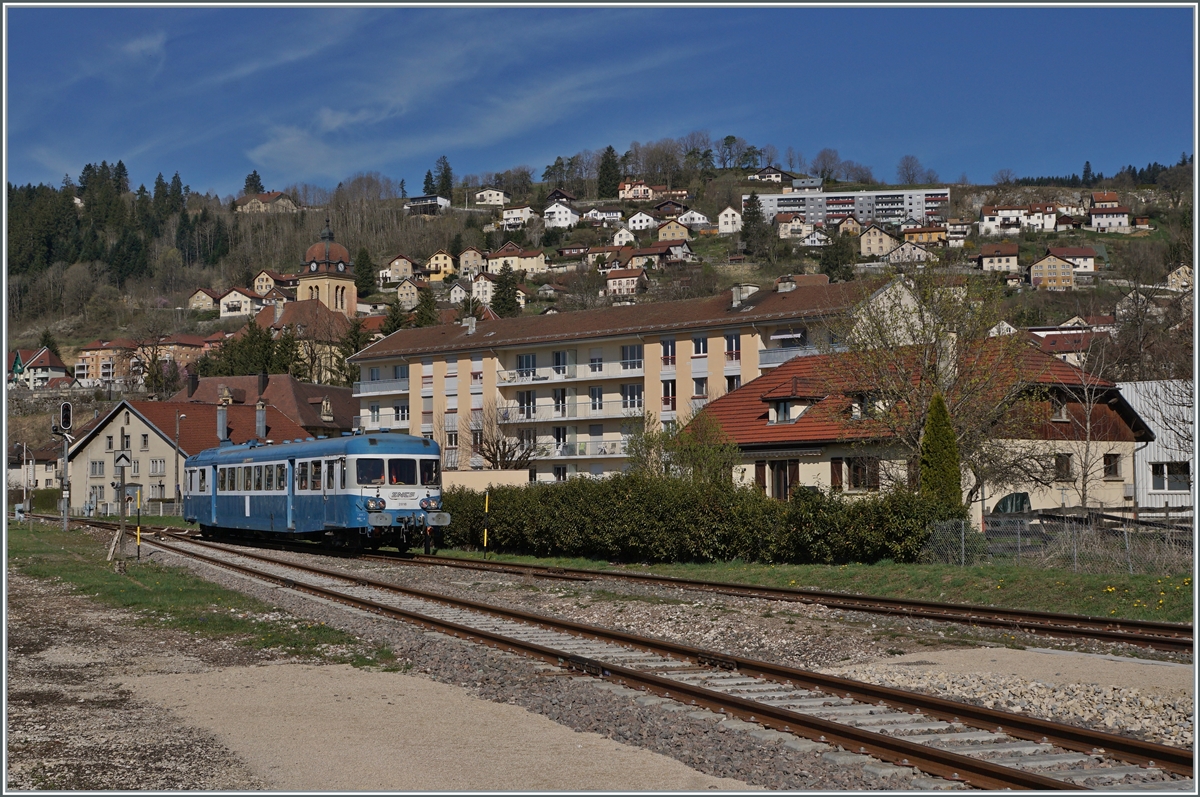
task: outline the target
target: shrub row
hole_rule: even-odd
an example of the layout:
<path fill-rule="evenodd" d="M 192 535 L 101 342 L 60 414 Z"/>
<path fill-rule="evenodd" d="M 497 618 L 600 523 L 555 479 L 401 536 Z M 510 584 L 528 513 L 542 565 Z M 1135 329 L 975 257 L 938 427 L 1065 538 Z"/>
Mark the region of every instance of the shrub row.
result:
<path fill-rule="evenodd" d="M 450 547 L 481 548 L 486 526 L 489 550 L 543 556 L 570 556 L 628 562 L 704 562 L 736 559 L 775 563 L 823 563 L 874 562 L 885 558 L 900 562 L 915 561 L 929 532 L 930 523 L 947 518 L 947 511 L 912 493 L 896 492 L 851 497 L 800 490 L 789 503 L 773 500 L 753 489 L 623 473 L 603 480 L 576 479 L 558 483 L 491 489 L 488 514 L 484 513 L 484 495 L 460 488 L 445 491 L 444 502 L 453 519 L 444 536 Z"/>

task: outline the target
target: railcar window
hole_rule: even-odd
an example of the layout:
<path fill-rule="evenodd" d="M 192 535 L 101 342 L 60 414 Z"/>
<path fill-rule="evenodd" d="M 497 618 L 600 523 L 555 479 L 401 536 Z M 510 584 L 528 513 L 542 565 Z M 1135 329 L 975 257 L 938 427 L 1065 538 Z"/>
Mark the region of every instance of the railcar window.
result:
<path fill-rule="evenodd" d="M 231 477 L 233 481 L 233 489 L 236 491 L 240 491 L 244 488 L 243 472 L 241 467 L 231 468 Z"/>
<path fill-rule="evenodd" d="M 200 469 L 198 477 L 199 481 L 199 493 L 207 493 L 207 479 L 206 481 L 207 468 L 203 469 Z"/>
<path fill-rule="evenodd" d="M 287 483 L 287 466 L 284 464 L 276 465 L 276 478 L 278 489 L 285 490 Z"/>
<path fill-rule="evenodd" d="M 416 461 L 411 459 L 390 459 L 388 463 L 388 483 L 394 485 L 415 485 L 417 482 L 416 478 L 417 474 Z"/>
<path fill-rule="evenodd" d="M 331 491 L 334 489 L 334 462 L 329 460 L 326 464 L 326 488 Z"/>
<path fill-rule="evenodd" d="M 308 462 L 299 462 L 297 465 L 297 477 L 296 475 L 297 490 L 304 490 L 308 489 Z"/>
<path fill-rule="evenodd" d="M 274 490 L 274 475 L 275 469 L 273 465 L 265 465 L 264 482 L 264 489 L 268 491 Z"/>
<path fill-rule="evenodd" d="M 263 491 L 263 466 L 254 466 L 254 491 Z"/>
<path fill-rule="evenodd" d="M 311 462 L 311 486 L 313 490 L 320 490 L 321 488 L 322 462 L 319 460 L 315 460 Z"/>
<path fill-rule="evenodd" d="M 380 485 L 384 483 L 384 461 L 380 458 L 365 458 L 356 460 L 356 468 L 357 484 L 362 485 Z"/>
<path fill-rule="evenodd" d="M 218 471 L 217 486 L 218 492 L 222 492 L 226 491 L 226 468 L 219 468 Z"/>
<path fill-rule="evenodd" d="M 440 485 L 440 464 L 438 460 L 434 459 L 420 459 L 420 467 L 421 485 L 426 486 Z"/>
<path fill-rule="evenodd" d="M 247 492 L 251 491 L 252 487 L 252 474 L 253 470 L 252 466 L 243 466 L 243 490 Z"/>
<path fill-rule="evenodd" d="M 346 482 L 347 466 L 344 457 L 340 462 L 340 486 L 341 490 L 346 488 Z"/>

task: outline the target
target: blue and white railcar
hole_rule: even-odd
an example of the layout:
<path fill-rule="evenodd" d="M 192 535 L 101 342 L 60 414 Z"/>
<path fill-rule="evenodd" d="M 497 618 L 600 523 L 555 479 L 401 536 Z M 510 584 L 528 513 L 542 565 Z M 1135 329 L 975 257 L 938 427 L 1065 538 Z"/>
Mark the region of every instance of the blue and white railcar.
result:
<path fill-rule="evenodd" d="M 184 519 L 198 524 L 205 535 L 252 534 L 256 536 L 317 539 L 348 547 L 392 545 L 405 550 L 434 527 L 449 524 L 449 515 L 441 510 L 440 448 L 432 440 L 402 434 L 381 433 L 265 444 L 224 444 L 188 457 L 185 464 Z"/>

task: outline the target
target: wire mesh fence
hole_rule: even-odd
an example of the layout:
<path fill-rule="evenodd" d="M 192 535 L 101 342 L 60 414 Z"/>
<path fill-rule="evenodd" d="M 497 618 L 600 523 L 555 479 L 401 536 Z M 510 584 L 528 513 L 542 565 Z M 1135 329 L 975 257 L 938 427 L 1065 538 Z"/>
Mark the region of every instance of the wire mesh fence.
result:
<path fill-rule="evenodd" d="M 1121 572 L 1147 574 L 1191 572 L 1193 565 L 1193 525 L 1190 517 L 1180 517 L 1169 522 L 1134 522 L 1129 519 L 1093 513 L 1085 515 L 1058 515 L 1043 513 L 1030 513 L 1024 515 L 988 516 L 983 533 L 966 521 L 951 521 L 935 524 L 918 558 L 919 562 L 958 565 L 997 564 L 1044 569 L 1060 569 L 1096 574 Z"/>

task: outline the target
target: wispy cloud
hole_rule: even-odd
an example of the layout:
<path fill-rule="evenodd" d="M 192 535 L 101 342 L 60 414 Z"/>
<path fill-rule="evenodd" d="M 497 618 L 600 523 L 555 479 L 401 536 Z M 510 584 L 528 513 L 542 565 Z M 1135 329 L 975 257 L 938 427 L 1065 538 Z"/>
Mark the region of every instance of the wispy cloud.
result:
<path fill-rule="evenodd" d="M 120 52 L 131 58 L 151 57 L 160 59 L 165 57 L 165 44 L 167 37 L 164 31 L 154 33 L 136 38 L 119 47 Z"/>

